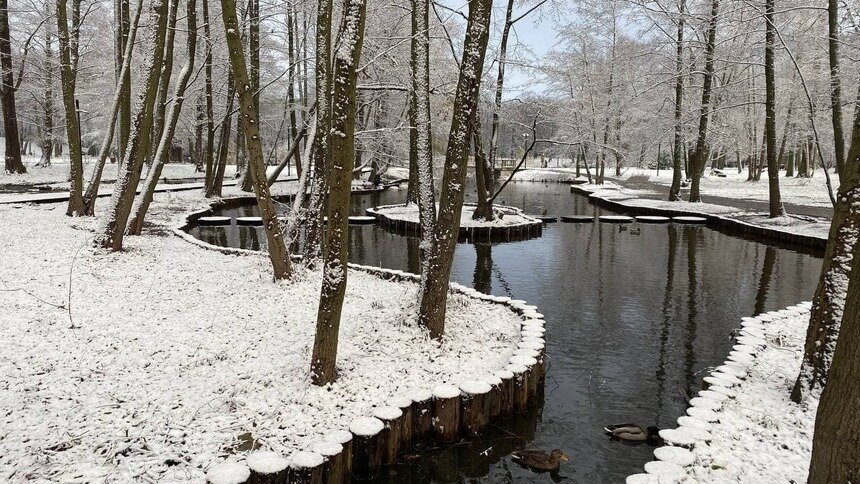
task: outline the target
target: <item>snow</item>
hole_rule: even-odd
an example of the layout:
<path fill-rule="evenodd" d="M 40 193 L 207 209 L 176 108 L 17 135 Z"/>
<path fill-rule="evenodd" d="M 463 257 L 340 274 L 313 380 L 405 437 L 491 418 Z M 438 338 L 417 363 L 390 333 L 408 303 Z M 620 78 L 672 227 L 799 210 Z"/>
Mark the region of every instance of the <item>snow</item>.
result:
<path fill-rule="evenodd" d="M 508 227 L 540 223 L 538 219 L 525 215 L 519 208 L 502 206 L 493 204 L 493 207 L 497 214 L 496 218 L 492 221 L 480 220 L 474 220 L 472 217 L 475 209 L 475 205 L 469 205 L 463 204 L 460 222 L 460 226 L 465 228 L 478 227 Z M 375 207 L 373 211 L 378 214 L 383 215 L 389 219 L 417 223 L 419 222 L 419 209 L 417 204 L 410 204 L 408 205 L 391 205 Z M 501 217 L 497 216 L 500 213 L 504 215 Z"/>
<path fill-rule="evenodd" d="M 247 465 L 236 462 L 225 462 L 219 464 L 213 465 L 206 474 L 207 481 L 212 484 L 240 484 L 245 482 L 250 476 L 250 470 Z"/>
<path fill-rule="evenodd" d="M 663 446 L 654 451 L 657 460 L 646 464 L 646 473 L 669 478 L 669 482 L 805 482 L 807 478 L 815 418 L 818 402 L 813 398 L 801 405 L 791 402 L 789 395 L 800 367 L 809 315 L 807 303 L 752 320 L 745 319 L 743 323 L 756 322 L 766 319 L 764 343 L 760 348 L 749 348 L 756 352 L 745 380 L 725 375 L 704 377 L 712 385 L 693 398 L 687 415 L 678 419 L 679 429 L 663 429 L 660 434 L 668 443 L 687 447 Z M 642 473 L 628 477 L 627 482 L 651 482 Z"/>
<path fill-rule="evenodd" d="M 346 430 L 355 419 L 368 416 L 393 395 L 438 383 L 476 379 L 505 367 L 519 340 L 520 318 L 507 306 L 451 293 L 444 340 L 432 341 L 417 323 L 417 283 L 387 281 L 363 271 L 351 269 L 340 332 L 337 382 L 322 389 L 311 384 L 308 372 L 322 273 L 298 267 L 292 281 L 272 283 L 270 262 L 260 254 L 230 255 L 206 249 L 170 234 L 169 228 L 181 225 L 187 211 L 207 207 L 198 192 L 156 194 L 149 220 L 155 225 L 142 236 L 128 237 L 124 252 L 112 253 L 90 248 L 97 218 L 66 218 L 64 204 L 0 205 L 5 247 L 0 256 L 0 370 L 5 378 L 0 390 L 0 482 L 64 480 L 133 481 L 203 480 L 208 473 L 223 483 L 245 471 L 248 452 L 237 449 L 249 431 L 259 451 L 271 451 L 288 458 L 318 442 L 352 438 Z M 239 464 L 221 465 L 229 456 Z"/>
<path fill-rule="evenodd" d="M 491 391 L 492 389 L 491 385 L 487 382 L 478 380 L 462 382 L 459 387 L 461 391 L 465 394 L 470 395 L 478 395 L 485 394 Z"/>
<path fill-rule="evenodd" d="M 249 454 L 246 459 L 247 466 L 253 471 L 262 474 L 273 474 L 282 471 L 288 467 L 289 461 L 279 453 L 268 451 L 257 451 Z"/>
<path fill-rule="evenodd" d="M 583 168 L 580 178 L 576 178 L 575 170 L 570 168 L 531 168 L 521 170 L 514 174 L 512 181 L 521 182 L 554 182 L 563 183 L 586 182 L 585 172 Z M 533 161 L 529 159 L 529 163 L 533 163 L 540 162 L 537 160 Z"/>
<path fill-rule="evenodd" d="M 340 454 L 343 450 L 343 445 L 339 443 L 335 442 L 319 442 L 311 445 L 311 451 L 324 457 L 329 457 L 334 456 Z"/>
<path fill-rule="evenodd" d="M 290 467 L 299 469 L 306 468 L 314 468 L 324 463 L 324 457 L 318 453 L 305 451 L 300 451 L 293 454 L 290 459 Z"/>
<path fill-rule="evenodd" d="M 382 421 L 374 417 L 360 417 L 352 422 L 349 427 L 350 432 L 357 436 L 369 437 L 375 435 L 384 429 L 384 425 Z"/>
<path fill-rule="evenodd" d="M 434 387 L 432 392 L 435 399 L 449 399 L 458 397 L 460 394 L 459 388 L 453 385 L 445 384 Z"/>
<path fill-rule="evenodd" d="M 389 421 L 394 420 L 401 417 L 404 414 L 400 408 L 391 406 L 382 406 L 374 409 L 372 413 L 374 417 L 380 420 L 385 421 Z"/>

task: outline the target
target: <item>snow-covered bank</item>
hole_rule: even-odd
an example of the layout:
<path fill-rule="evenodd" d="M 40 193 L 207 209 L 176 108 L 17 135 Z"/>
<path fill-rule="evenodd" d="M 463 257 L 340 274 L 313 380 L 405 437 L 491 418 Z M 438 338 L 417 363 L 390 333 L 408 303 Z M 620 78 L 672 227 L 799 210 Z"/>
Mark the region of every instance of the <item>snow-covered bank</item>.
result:
<path fill-rule="evenodd" d="M 476 220 L 472 218 L 476 207 L 472 204 L 463 204 L 460 222 L 460 228 L 485 227 L 497 227 L 501 228 L 530 225 L 540 223 L 539 219 L 526 215 L 519 208 L 496 205 L 492 205 L 496 215 L 495 220 L 489 221 L 482 219 Z M 419 223 L 419 212 L 417 204 L 401 205 L 377 206 L 367 210 L 368 214 L 376 216 L 382 216 L 394 221 Z"/>
<path fill-rule="evenodd" d="M 351 271 L 340 334 L 339 382 L 323 389 L 310 384 L 308 373 L 321 273 L 299 270 L 291 282 L 272 284 L 268 259 L 257 256 L 232 256 L 194 246 L 177 237 L 163 235 L 191 209 L 207 207 L 197 193 L 156 194 L 147 235 L 127 238 L 124 253 L 107 253 L 89 248 L 97 219 L 67 219 L 64 205 L 0 206 L 6 248 L 0 255 L 3 289 L 0 293 L 0 371 L 5 376 L 0 391 L 3 437 L 0 441 L 0 480 L 16 482 L 32 480 L 70 481 L 203 480 L 206 469 L 230 455 L 243 456 L 237 445 L 247 443 L 248 432 L 257 444 L 286 456 L 310 447 L 324 435 L 346 429 L 356 417 L 366 416 L 392 396 L 410 389 L 472 380 L 504 368 L 517 347 L 521 319 L 507 306 L 459 294 L 450 298 L 445 341 L 433 342 L 415 322 L 417 284 L 389 281 L 362 271 Z"/>
<path fill-rule="evenodd" d="M 577 177 L 576 172 L 574 168 L 563 168 L 540 168 L 524 169 L 515 173 L 512 180 L 519 182 L 545 182 L 568 183 L 586 183 L 588 179 L 583 176 Z M 503 171 L 503 179 L 505 174 Z"/>
<path fill-rule="evenodd" d="M 723 366 L 716 368 L 705 380 L 710 386 L 691 401 L 687 416 L 678 418 L 679 428 L 660 431 L 668 445 L 655 450 L 656 460 L 645 465 L 645 473 L 628 477 L 627 483 L 714 482 L 805 482 L 808 471 L 817 401 L 802 405 L 794 404 L 789 398 L 792 386 L 799 370 L 809 317 L 809 302 L 782 310 L 768 313 L 753 318 L 744 318 L 735 349 Z"/>

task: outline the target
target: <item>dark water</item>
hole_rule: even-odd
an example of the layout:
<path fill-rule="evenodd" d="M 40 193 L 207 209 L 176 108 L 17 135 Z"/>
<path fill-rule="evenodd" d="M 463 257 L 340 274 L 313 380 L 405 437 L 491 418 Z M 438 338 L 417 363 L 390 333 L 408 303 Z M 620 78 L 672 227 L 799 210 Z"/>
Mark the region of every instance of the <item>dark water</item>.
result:
<path fill-rule="evenodd" d="M 686 409 L 685 397 L 698 391 L 704 371 L 723 362 L 731 348 L 730 334 L 742 317 L 791 305 L 811 297 L 820 268 L 820 259 L 798 252 L 734 237 L 700 226 L 631 224 L 556 224 L 547 225 L 540 239 L 488 245 L 458 244 L 452 278 L 485 292 L 527 300 L 546 316 L 548 369 L 544 406 L 492 427 L 483 437 L 406 458 L 403 464 L 389 469 L 379 482 L 456 482 L 482 478 L 492 482 L 547 482 L 550 476 L 533 474 L 510 462 L 509 452 L 531 445 L 548 450 L 559 447 L 571 457 L 560 473 L 569 482 L 621 482 L 652 458 L 653 447 L 626 445 L 608 440 L 602 433 L 603 425 L 628 421 L 671 428 Z M 351 226 L 351 261 L 418 272 L 417 241 L 370 226 Z M 504 203 L 524 208 L 530 213 L 598 215 L 603 212 L 582 197 L 570 194 L 567 186 L 520 183 L 505 190 Z M 191 233 L 212 243 L 257 249 L 264 238 L 259 229 L 234 227 L 196 228 Z M 400 201 L 405 192 L 389 192 L 354 199 L 354 210 Z M 250 215 L 255 209 L 225 210 L 224 215 Z"/>

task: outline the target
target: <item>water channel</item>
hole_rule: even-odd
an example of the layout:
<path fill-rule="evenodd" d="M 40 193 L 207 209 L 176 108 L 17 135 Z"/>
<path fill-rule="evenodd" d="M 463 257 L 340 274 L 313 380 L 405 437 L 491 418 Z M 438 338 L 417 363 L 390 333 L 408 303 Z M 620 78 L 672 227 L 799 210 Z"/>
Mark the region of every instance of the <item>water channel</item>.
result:
<path fill-rule="evenodd" d="M 820 271 L 820 259 L 801 250 L 775 246 L 728 235 L 702 226 L 659 224 L 547 224 L 541 238 L 510 243 L 458 244 L 451 278 L 484 292 L 526 300 L 546 316 L 548 369 L 544 406 L 494 426 L 479 438 L 403 457 L 403 463 L 387 469 L 377 482 L 462 482 L 480 478 L 492 482 L 548 482 L 550 476 L 534 474 L 511 462 L 509 452 L 522 448 L 563 449 L 571 459 L 556 478 L 571 482 L 621 482 L 653 458 L 653 447 L 609 441 L 601 429 L 607 424 L 628 422 L 672 428 L 688 406 L 685 399 L 699 390 L 703 373 L 724 361 L 732 347 L 730 332 L 739 326 L 740 318 L 810 300 Z M 418 272 L 418 244 L 415 238 L 393 234 L 372 225 L 350 227 L 350 258 L 351 262 Z M 560 184 L 518 183 L 510 185 L 498 201 L 533 214 L 566 215 L 598 215 L 605 212 Z M 232 226 L 191 228 L 192 235 L 214 244 L 253 249 L 266 242 L 261 228 Z M 353 196 L 353 212 L 359 214 L 367 207 L 403 202 L 405 190 L 389 190 L 379 194 Z M 242 216 L 257 215 L 256 205 L 220 211 L 217 215 Z"/>

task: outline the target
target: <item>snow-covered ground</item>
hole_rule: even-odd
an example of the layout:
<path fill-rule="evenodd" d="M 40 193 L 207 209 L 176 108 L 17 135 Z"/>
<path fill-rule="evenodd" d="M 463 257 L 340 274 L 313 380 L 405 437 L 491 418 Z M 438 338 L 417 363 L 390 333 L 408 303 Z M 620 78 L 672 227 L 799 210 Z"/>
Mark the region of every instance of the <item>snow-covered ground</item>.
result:
<path fill-rule="evenodd" d="M 460 227 L 508 227 L 538 223 L 540 221 L 523 213 L 520 209 L 513 207 L 494 205 L 494 210 L 496 214 L 496 218 L 492 221 L 480 220 L 474 220 L 472 217 L 475 209 L 475 205 L 464 205 L 462 209 L 460 223 Z M 408 205 L 390 205 L 379 207 L 372 209 L 378 214 L 383 215 L 390 219 L 418 223 L 419 221 L 419 212 L 417 204 L 410 204 Z"/>
<path fill-rule="evenodd" d="M 575 173 L 575 169 L 567 168 L 543 168 L 527 169 L 516 172 L 512 180 L 519 182 L 547 182 L 570 183 L 577 181 L 587 181 L 584 170 L 581 171 L 581 175 L 578 179 Z M 506 172 L 502 172 L 503 179 Z"/>
<path fill-rule="evenodd" d="M 156 194 L 150 219 L 155 225 L 144 236 L 126 238 L 124 252 L 109 253 L 89 247 L 98 219 L 65 217 L 65 205 L 0 205 L 4 250 L 0 252 L 0 375 L 0 481 L 105 482 L 202 480 L 208 467 L 232 453 L 248 431 L 262 447 L 288 455 L 348 426 L 354 418 L 368 415 L 388 398 L 411 387 L 424 388 L 476 378 L 504 367 L 517 345 L 518 317 L 504 306 L 456 295 L 450 298 L 445 341 L 435 343 L 416 324 L 417 284 L 387 281 L 360 271 L 351 271 L 340 333 L 339 382 L 324 389 L 311 385 L 308 374 L 321 274 L 299 268 L 290 282 L 272 283 L 269 260 L 261 256 L 235 256 L 204 249 L 168 233 L 189 210 L 206 206 L 197 192 Z"/>
<path fill-rule="evenodd" d="M 809 315 L 809 303 L 781 311 L 768 313 L 757 318 L 745 318 L 739 344 L 727 362 L 710 376 L 711 387 L 692 400 L 687 416 L 679 418 L 680 429 L 663 430 L 660 435 L 679 445 L 658 448 L 654 453 L 658 460 L 645 465 L 646 473 L 629 477 L 627 483 L 688 482 L 770 482 L 806 482 L 811 451 L 815 416 L 818 402 L 814 398 L 800 406 L 792 402 L 789 396 L 800 367 Z"/>

